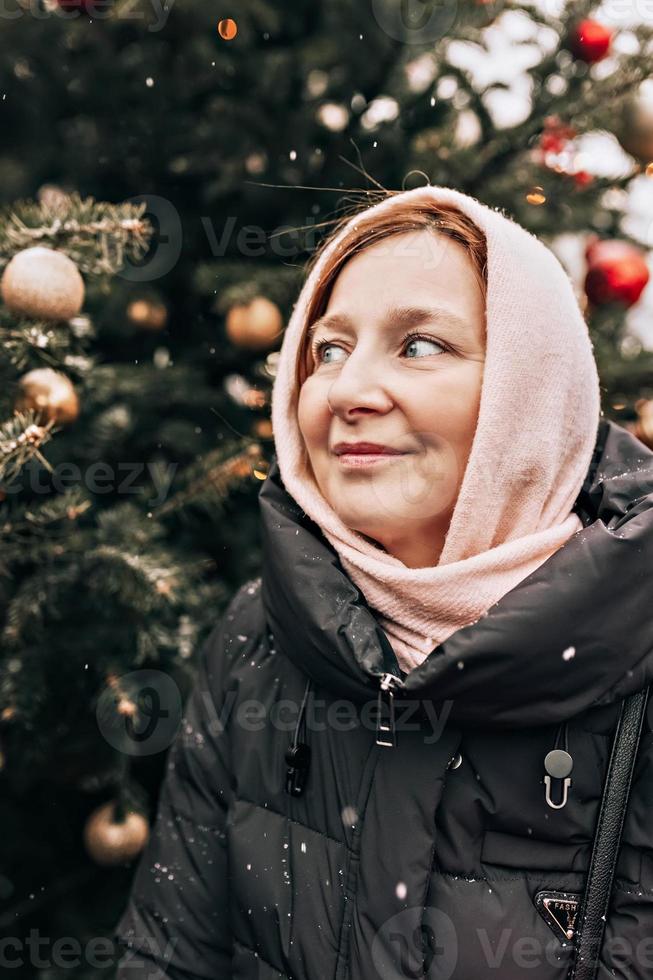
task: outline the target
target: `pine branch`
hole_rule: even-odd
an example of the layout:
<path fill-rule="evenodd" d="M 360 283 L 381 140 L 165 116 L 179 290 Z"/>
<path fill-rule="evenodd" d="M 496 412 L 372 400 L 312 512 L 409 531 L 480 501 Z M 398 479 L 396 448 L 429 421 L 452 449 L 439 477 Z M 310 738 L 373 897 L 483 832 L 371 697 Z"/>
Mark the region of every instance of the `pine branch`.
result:
<path fill-rule="evenodd" d="M 38 506 L 33 500 L 27 503 L 9 498 L 2 514 L 4 519 L 0 523 L 0 534 L 2 538 L 2 548 L 0 552 L 0 575 L 9 575 L 9 568 L 29 565 L 38 566 L 51 562 L 64 553 L 69 560 L 74 554 L 82 555 L 88 548 L 87 532 L 81 533 L 76 519 L 94 506 L 81 487 L 73 487 L 59 494 L 49 496 Z"/>
<path fill-rule="evenodd" d="M 0 210 L 0 270 L 17 251 L 37 245 L 45 245 L 65 252 L 76 264 L 82 274 L 97 276 L 116 275 L 127 259 L 137 261 L 146 253 L 154 228 L 143 216 L 148 204 L 133 205 L 128 203 L 114 204 L 96 201 L 92 196 L 82 199 L 78 192 L 67 195 L 59 195 L 56 200 L 37 203 L 26 198 Z"/>
<path fill-rule="evenodd" d="M 62 596 L 69 599 L 69 588 L 79 581 L 79 568 L 76 562 L 57 566 L 46 562 L 38 568 L 20 584 L 7 606 L 1 644 L 3 649 L 16 651 L 31 638 L 40 637 L 46 617 L 55 620 L 60 613 L 59 602 Z M 44 660 L 42 651 L 38 655 L 40 662 Z"/>
<path fill-rule="evenodd" d="M 84 349 L 80 339 L 90 339 L 95 337 L 95 330 L 89 318 L 82 316 L 74 318 L 70 321 L 57 322 L 9 317 L 4 308 L 0 313 L 0 363 L 3 368 L 11 369 L 12 374 L 25 371 L 36 366 L 46 365 L 55 369 L 64 367 L 67 357 L 83 353 Z"/>
<path fill-rule="evenodd" d="M 0 487 L 14 479 L 28 460 L 36 458 L 51 472 L 52 468 L 40 451 L 41 447 L 50 440 L 53 432 L 53 420 L 44 425 L 38 423 L 39 415 L 35 411 L 24 413 L 17 413 L 10 419 L 0 425 Z"/>
<path fill-rule="evenodd" d="M 156 405 L 165 403 L 169 409 L 176 405 L 187 407 L 202 406 L 215 402 L 215 387 L 210 387 L 206 379 L 206 371 L 188 364 L 170 365 L 164 369 L 145 363 L 136 365 L 124 363 L 112 364 L 97 364 L 90 376 L 85 381 L 86 389 L 95 406 L 114 405 L 117 400 L 133 399 L 135 406 L 140 407 L 144 404 Z"/>
<path fill-rule="evenodd" d="M 88 588 L 100 588 L 105 596 L 117 599 L 122 605 L 136 609 L 140 613 L 148 613 L 175 598 L 175 585 L 185 573 L 180 566 L 170 564 L 170 555 L 163 562 L 156 554 L 142 554 L 126 551 L 124 547 L 103 544 L 89 551 L 85 559 Z"/>
<path fill-rule="evenodd" d="M 245 449 L 241 449 L 225 458 L 225 450 L 222 448 L 206 455 L 197 464 L 188 468 L 185 474 L 187 485 L 184 490 L 179 491 L 164 504 L 155 509 L 159 518 L 178 512 L 190 506 L 201 507 L 212 512 L 221 507 L 233 488 L 252 475 L 254 463 L 262 458 L 262 448 L 258 442 L 252 441 Z"/>

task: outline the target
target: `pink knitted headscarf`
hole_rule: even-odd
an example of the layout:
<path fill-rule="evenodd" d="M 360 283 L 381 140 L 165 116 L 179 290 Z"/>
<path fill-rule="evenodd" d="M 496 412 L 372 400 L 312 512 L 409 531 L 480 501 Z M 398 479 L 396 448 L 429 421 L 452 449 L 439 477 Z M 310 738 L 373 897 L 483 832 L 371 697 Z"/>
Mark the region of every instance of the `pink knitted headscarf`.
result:
<path fill-rule="evenodd" d="M 600 416 L 599 380 L 589 333 L 566 272 L 552 252 L 532 234 L 501 213 L 454 189 L 428 185 L 388 197 L 364 211 L 366 217 L 385 214 L 399 203 L 425 198 L 458 206 L 486 234 L 487 247 L 486 352 L 478 419 L 470 453 L 438 565 L 411 569 L 343 523 L 304 468 L 301 435 L 298 424 L 295 368 L 309 300 L 322 274 L 325 261 L 360 215 L 354 216 L 324 248 L 301 291 L 283 338 L 272 396 L 272 420 L 278 468 L 286 490 L 318 526 L 337 553 L 343 567 L 373 609 L 404 670 L 409 671 L 457 629 L 477 621 L 484 612 L 558 550 L 583 525 L 572 509 L 590 464 Z"/>

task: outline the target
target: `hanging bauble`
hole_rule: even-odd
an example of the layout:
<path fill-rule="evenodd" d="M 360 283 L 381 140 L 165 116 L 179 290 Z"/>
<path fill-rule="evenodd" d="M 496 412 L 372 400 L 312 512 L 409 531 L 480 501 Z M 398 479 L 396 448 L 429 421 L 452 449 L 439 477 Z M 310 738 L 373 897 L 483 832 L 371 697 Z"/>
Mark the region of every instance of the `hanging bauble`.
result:
<path fill-rule="evenodd" d="M 13 312 L 30 317 L 52 320 L 68 319 L 80 313 L 84 299 L 84 282 L 75 263 L 63 252 L 41 246 L 35 246 L 19 252 L 10 260 L 4 271 L 0 285 L 3 301 Z"/>
<path fill-rule="evenodd" d="M 579 170 L 571 175 L 576 186 L 581 188 L 590 185 L 595 180 L 594 175 L 584 170 Z"/>
<path fill-rule="evenodd" d="M 585 257 L 589 269 L 598 264 L 603 264 L 630 258 L 634 255 L 639 257 L 643 257 L 642 251 L 630 243 L 619 239 L 603 239 L 595 233 L 591 233 L 586 240 Z"/>
<path fill-rule="evenodd" d="M 592 175 L 579 168 L 580 155 L 576 141 L 578 133 L 576 128 L 561 120 L 558 115 L 550 115 L 545 118 L 542 133 L 535 144 L 531 155 L 535 162 L 557 173 L 572 177 L 577 186 L 584 186 L 593 180 Z"/>
<path fill-rule="evenodd" d="M 159 301 L 148 298 L 141 298 L 130 302 L 127 308 L 127 315 L 130 322 L 141 329 L 149 331 L 158 331 L 162 329 L 166 326 L 168 314 L 165 304 Z"/>
<path fill-rule="evenodd" d="M 32 410 L 38 413 L 40 421 L 46 423 L 52 421 L 58 424 L 67 424 L 75 421 L 78 417 L 80 408 L 78 396 L 68 377 L 50 368 L 37 368 L 22 376 L 19 381 L 19 391 L 14 406 L 15 411 L 20 412 Z"/>
<path fill-rule="evenodd" d="M 617 240 L 601 240 L 590 243 L 586 250 L 588 269 L 585 280 L 585 292 L 590 302 L 596 306 L 600 306 L 610 303 L 619 303 L 628 308 L 637 302 L 649 279 L 649 270 L 643 253 L 628 242 Z"/>
<path fill-rule="evenodd" d="M 264 418 L 256 420 L 253 426 L 253 431 L 256 436 L 263 439 L 271 439 L 273 435 L 272 423 L 270 419 Z"/>
<path fill-rule="evenodd" d="M 149 837 L 149 823 L 142 814 L 132 810 L 126 810 L 123 820 L 117 819 L 117 802 L 111 801 L 97 808 L 89 817 L 84 828 L 84 841 L 87 852 L 100 865 L 115 865 L 131 861 L 141 852 Z"/>
<path fill-rule="evenodd" d="M 229 338 L 236 346 L 257 350 L 269 349 L 280 339 L 283 327 L 283 318 L 279 307 L 264 296 L 257 296 L 249 304 L 236 304 L 229 309 L 226 319 L 226 331 Z"/>
<path fill-rule="evenodd" d="M 235 20 L 231 18 L 226 18 L 218 21 L 218 33 L 223 40 L 231 40 L 236 37 L 238 30 L 237 24 Z"/>
<path fill-rule="evenodd" d="M 541 150 L 543 154 L 552 153 L 556 154 L 564 150 L 567 146 L 577 135 L 577 129 L 573 126 L 561 120 L 557 114 L 553 114 L 545 117 L 543 131 L 539 138 L 537 146 Z"/>
<path fill-rule="evenodd" d="M 589 64 L 597 63 L 608 54 L 612 41 L 613 33 L 609 28 L 595 20 L 587 18 L 579 22 L 572 27 L 569 37 L 568 44 L 571 51 L 576 58 Z"/>
<path fill-rule="evenodd" d="M 615 123 L 614 130 L 615 135 L 625 150 L 643 164 L 647 164 L 653 160 L 653 79 L 649 79 L 622 103 Z"/>

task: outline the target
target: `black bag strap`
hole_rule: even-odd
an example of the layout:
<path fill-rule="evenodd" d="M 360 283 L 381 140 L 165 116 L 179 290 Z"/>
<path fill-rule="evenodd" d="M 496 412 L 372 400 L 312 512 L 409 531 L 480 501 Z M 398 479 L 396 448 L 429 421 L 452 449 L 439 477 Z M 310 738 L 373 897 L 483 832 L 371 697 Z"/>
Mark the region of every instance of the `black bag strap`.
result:
<path fill-rule="evenodd" d="M 648 687 L 626 698 L 622 703 L 614 738 L 605 782 L 584 896 L 579 915 L 579 923 L 576 934 L 576 954 L 568 980 L 594 980 L 597 975 L 601 949 L 627 805 L 647 702 Z"/>

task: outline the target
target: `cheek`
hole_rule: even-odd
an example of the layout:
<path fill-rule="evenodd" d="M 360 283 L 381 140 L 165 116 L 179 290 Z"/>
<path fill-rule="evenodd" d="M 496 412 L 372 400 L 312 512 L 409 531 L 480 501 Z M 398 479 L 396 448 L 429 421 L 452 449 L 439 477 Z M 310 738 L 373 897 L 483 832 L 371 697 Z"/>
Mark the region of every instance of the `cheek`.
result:
<path fill-rule="evenodd" d="M 403 402 L 413 430 L 445 438 L 456 444 L 470 441 L 475 431 L 480 401 L 481 371 L 477 365 L 472 369 L 448 377 L 430 378 L 418 387 L 414 386 Z"/>
<path fill-rule="evenodd" d="M 479 413 L 484 367 L 483 363 L 473 365 L 474 369 L 470 371 L 466 379 L 466 384 L 460 388 L 460 399 L 458 410 L 461 423 L 465 428 L 468 435 L 473 434 L 476 428 Z"/>
<path fill-rule="evenodd" d="M 317 448 L 327 440 L 330 421 L 330 414 L 326 400 L 319 390 L 317 385 L 310 379 L 306 380 L 301 388 L 298 401 L 298 426 L 308 449 Z"/>

